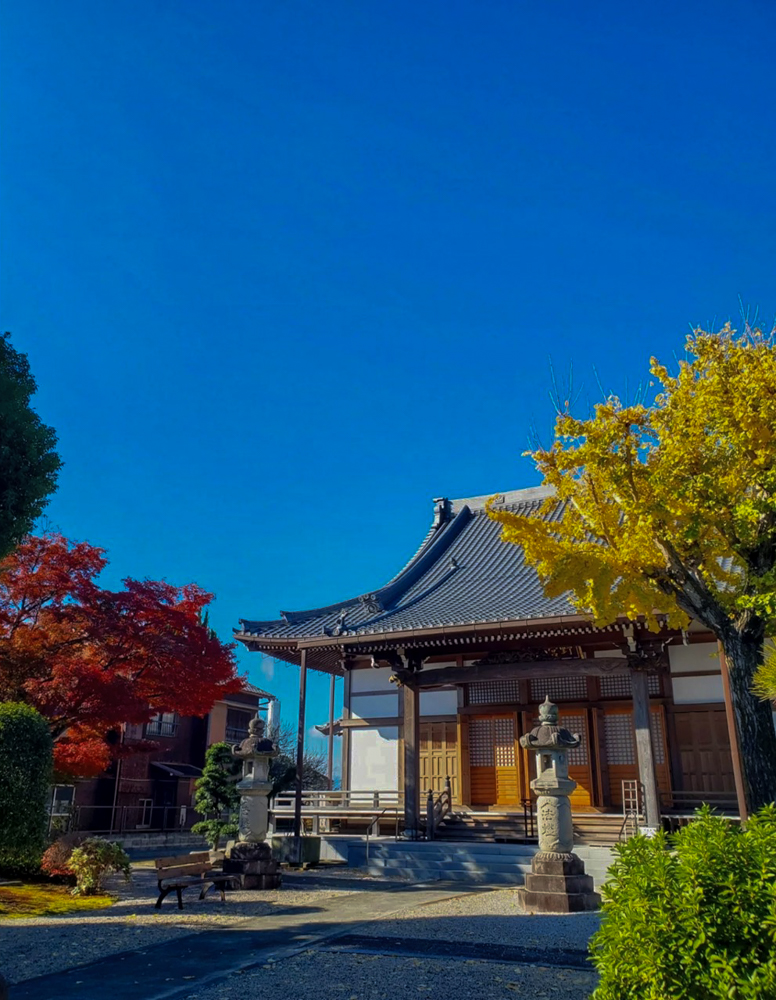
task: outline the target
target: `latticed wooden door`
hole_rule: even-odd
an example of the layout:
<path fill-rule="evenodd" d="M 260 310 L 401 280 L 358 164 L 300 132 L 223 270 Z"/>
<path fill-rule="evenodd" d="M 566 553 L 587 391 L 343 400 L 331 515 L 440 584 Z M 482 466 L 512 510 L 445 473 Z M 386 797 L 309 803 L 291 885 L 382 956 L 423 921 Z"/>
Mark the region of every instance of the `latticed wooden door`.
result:
<path fill-rule="evenodd" d="M 622 780 L 639 780 L 632 712 L 618 708 L 605 710 L 603 732 L 606 757 L 608 765 L 611 805 L 622 807 Z M 659 790 L 669 792 L 671 787 L 663 710 L 662 706 L 656 706 L 651 709 L 650 724 L 654 762 L 657 782 Z"/>
<path fill-rule="evenodd" d="M 444 790 L 446 777 L 450 777 L 454 802 L 460 803 L 460 787 L 458 769 L 457 726 L 455 722 L 447 723 L 421 723 L 420 728 L 420 772 L 421 792 L 425 794 L 430 789 L 436 794 Z"/>
<path fill-rule="evenodd" d="M 515 746 L 515 714 L 504 715 L 472 716 L 469 721 L 468 730 L 471 804 L 483 806 L 515 806 L 519 804 L 518 756 Z"/>
<path fill-rule="evenodd" d="M 580 737 L 580 746 L 569 751 L 569 776 L 577 783 L 577 787 L 570 797 L 572 810 L 585 810 L 591 807 L 593 799 L 593 789 L 592 766 L 587 714 L 584 710 L 578 712 L 561 710 L 559 717 L 560 724 L 572 733 Z"/>

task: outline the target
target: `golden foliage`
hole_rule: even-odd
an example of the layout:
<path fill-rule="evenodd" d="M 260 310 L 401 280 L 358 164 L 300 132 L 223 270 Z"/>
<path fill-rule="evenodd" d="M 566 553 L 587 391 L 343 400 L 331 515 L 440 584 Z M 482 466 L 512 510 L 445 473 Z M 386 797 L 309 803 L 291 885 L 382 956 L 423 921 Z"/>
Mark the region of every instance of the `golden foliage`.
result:
<path fill-rule="evenodd" d="M 26 918 L 105 908 L 113 904 L 113 898 L 103 895 L 96 895 L 89 897 L 74 897 L 67 887 L 36 884 L 17 886 L 0 886 L 0 918 Z"/>
<path fill-rule="evenodd" d="M 755 673 L 752 689 L 757 696 L 766 701 L 776 701 L 776 649 L 770 642 L 765 649 L 764 660 Z"/>
<path fill-rule="evenodd" d="M 597 624 L 608 624 L 620 616 L 642 617 L 654 628 L 663 615 L 676 627 L 710 612 L 727 621 L 755 614 L 770 623 L 775 620 L 774 569 L 776 562 L 776 354 L 772 336 L 749 328 L 739 335 L 728 325 L 716 334 L 697 330 L 687 338 L 686 355 L 674 376 L 653 358 L 650 367 L 656 394 L 651 404 L 624 405 L 614 396 L 597 405 L 589 419 L 577 419 L 567 412 L 558 413 L 553 446 L 530 453 L 554 494 L 536 514 L 526 516 L 490 508 L 490 516 L 503 524 L 503 539 L 523 546 L 528 561 L 536 567 L 551 597 L 568 591 L 577 609 L 590 613 Z"/>

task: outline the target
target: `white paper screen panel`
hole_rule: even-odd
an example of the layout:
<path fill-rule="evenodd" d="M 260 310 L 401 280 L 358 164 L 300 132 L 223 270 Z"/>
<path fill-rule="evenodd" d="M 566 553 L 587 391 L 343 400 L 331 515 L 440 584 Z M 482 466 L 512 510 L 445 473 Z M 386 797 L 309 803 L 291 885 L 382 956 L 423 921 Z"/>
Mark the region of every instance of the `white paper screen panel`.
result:
<path fill-rule="evenodd" d="M 553 701 L 585 700 L 587 696 L 587 686 L 585 677 L 564 677 L 563 676 L 532 679 L 530 683 L 531 697 L 532 701 L 539 702 L 548 697 Z"/>
<path fill-rule="evenodd" d="M 495 763 L 497 767 L 510 767 L 515 765 L 514 722 L 513 718 L 497 718 L 493 720 Z"/>
<path fill-rule="evenodd" d="M 632 719 L 630 713 L 609 713 L 604 716 L 604 731 L 607 759 L 610 765 L 635 765 L 635 749 L 633 735 Z"/>
<path fill-rule="evenodd" d="M 519 704 L 519 684 L 517 680 L 501 680 L 473 682 L 469 684 L 469 704 Z"/>
<path fill-rule="evenodd" d="M 573 766 L 586 766 L 588 762 L 587 731 L 586 720 L 585 716 L 581 714 L 574 714 L 560 713 L 560 724 L 570 732 L 579 736 L 581 740 L 580 746 L 576 748 L 569 750 L 569 764 Z"/>
<path fill-rule="evenodd" d="M 632 689 L 631 678 L 629 674 L 602 676 L 600 680 L 600 690 L 602 698 L 626 698 L 632 696 Z M 658 674 L 648 674 L 648 690 L 650 695 L 660 695 L 661 691 L 660 680 Z"/>
<path fill-rule="evenodd" d="M 487 718 L 472 718 L 469 725 L 469 744 L 470 766 L 475 767 L 493 767 L 495 762 L 494 751 L 493 719 Z"/>
<path fill-rule="evenodd" d="M 604 717 L 604 735 L 608 763 L 614 765 L 636 765 L 635 743 L 632 713 L 607 713 Z M 666 764 L 665 743 L 662 715 L 656 712 L 650 712 L 650 731 L 654 761 L 658 765 Z"/>

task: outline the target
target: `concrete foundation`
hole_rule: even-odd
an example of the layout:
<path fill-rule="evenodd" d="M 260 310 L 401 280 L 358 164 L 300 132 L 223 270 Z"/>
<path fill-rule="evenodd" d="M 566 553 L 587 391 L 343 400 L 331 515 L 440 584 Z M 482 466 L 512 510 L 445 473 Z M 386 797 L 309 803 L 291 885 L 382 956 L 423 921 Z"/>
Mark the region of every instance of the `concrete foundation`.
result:
<path fill-rule="evenodd" d="M 232 874 L 238 877 L 242 889 L 275 889 L 281 886 L 281 876 L 278 863 L 272 859 L 271 846 L 267 841 L 258 843 L 239 842 L 230 844 L 227 848 L 223 864 L 224 874 Z"/>
<path fill-rule="evenodd" d="M 594 891 L 593 878 L 585 873 L 584 864 L 574 853 L 558 854 L 538 852 L 532 860 L 532 869 L 525 879 L 525 887 L 518 890 L 520 900 L 525 910 L 546 913 L 565 913 L 591 911 L 600 908 L 600 895 Z"/>

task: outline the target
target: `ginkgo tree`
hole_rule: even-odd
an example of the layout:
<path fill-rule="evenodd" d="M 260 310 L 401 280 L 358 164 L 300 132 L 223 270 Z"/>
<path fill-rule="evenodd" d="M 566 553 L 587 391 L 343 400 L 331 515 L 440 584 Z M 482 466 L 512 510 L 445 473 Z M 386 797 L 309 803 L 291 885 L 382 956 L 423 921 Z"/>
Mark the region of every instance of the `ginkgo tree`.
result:
<path fill-rule="evenodd" d="M 142 724 L 159 712 L 177 712 L 182 715 L 205 715 L 217 700 L 241 687 L 231 645 L 222 643 L 201 616 L 213 596 L 193 583 L 179 588 L 167 582 L 125 579 L 121 590 L 102 589 L 95 580 L 107 563 L 104 550 L 85 542 L 73 542 L 58 534 L 27 537 L 0 565 L 0 700 L 24 702 L 36 708 L 48 721 L 54 741 L 54 761 L 58 772 L 83 777 L 101 772 L 120 749 L 109 738 L 125 723 Z"/>
<path fill-rule="evenodd" d="M 686 340 L 686 354 L 674 373 L 652 358 L 653 398 L 628 406 L 612 395 L 581 420 L 560 406 L 552 445 L 529 452 L 554 494 L 536 511 L 524 516 L 491 506 L 490 516 L 502 523 L 504 541 L 520 544 L 552 597 L 568 592 L 574 605 L 602 626 L 624 617 L 658 630 L 664 625 L 683 628 L 693 619 L 710 629 L 722 645 L 727 662 L 748 809 L 776 800 L 776 736 L 770 704 L 752 692 L 754 676 L 762 661 L 765 639 L 776 631 L 776 347 L 773 335 L 747 326 L 739 333 L 727 325 L 717 333 L 695 330 Z"/>

